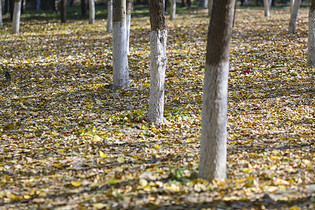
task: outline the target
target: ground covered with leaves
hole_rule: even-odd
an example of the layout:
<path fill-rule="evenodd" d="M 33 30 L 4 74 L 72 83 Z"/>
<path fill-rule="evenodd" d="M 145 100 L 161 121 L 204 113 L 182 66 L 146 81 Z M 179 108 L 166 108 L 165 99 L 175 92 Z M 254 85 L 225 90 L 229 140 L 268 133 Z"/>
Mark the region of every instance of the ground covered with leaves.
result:
<path fill-rule="evenodd" d="M 207 31 L 209 21 L 206 10 L 191 12 L 177 16 L 177 21 L 168 22 L 168 66 L 166 74 L 166 92 L 165 117 L 169 123 L 157 125 L 147 122 L 149 90 L 149 36 L 150 26 L 148 17 L 137 17 L 132 20 L 129 63 L 130 71 L 130 89 L 111 91 L 112 75 L 112 53 L 111 34 L 106 32 L 106 22 L 98 19 L 95 24 L 89 25 L 86 20 L 71 20 L 64 25 L 55 20 L 22 20 L 20 35 L 10 35 L 11 26 L 9 22 L 0 30 L 1 76 L 7 70 L 12 75 L 11 84 L 3 83 L 0 92 L 0 208 L 56 208 L 97 209 L 158 208 L 183 209 L 208 207 L 231 208 L 314 208 L 315 197 L 314 148 L 315 68 L 308 68 L 306 59 L 308 22 L 308 10 L 301 9 L 297 25 L 297 32 L 293 35 L 287 34 L 289 9 L 272 10 L 269 18 L 263 17 L 263 10 L 241 9 L 237 11 L 231 49 L 231 63 L 229 84 L 228 141 L 228 177 L 224 182 L 214 181 L 210 183 L 197 178 L 199 155 L 202 100 L 202 89 Z"/>

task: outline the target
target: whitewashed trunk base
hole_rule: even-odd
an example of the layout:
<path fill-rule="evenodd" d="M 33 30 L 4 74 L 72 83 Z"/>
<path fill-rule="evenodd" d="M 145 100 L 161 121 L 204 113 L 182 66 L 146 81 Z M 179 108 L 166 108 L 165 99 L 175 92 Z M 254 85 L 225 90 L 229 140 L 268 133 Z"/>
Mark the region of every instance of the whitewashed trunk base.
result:
<path fill-rule="evenodd" d="M 315 66 L 315 10 L 310 10 L 309 17 L 309 26 L 308 43 L 308 65 L 311 66 Z"/>
<path fill-rule="evenodd" d="M 160 30 L 156 31 L 151 31 L 150 44 L 151 55 L 150 72 L 150 89 L 149 108 L 148 117 L 149 121 L 157 123 L 162 123 L 166 122 L 166 121 L 163 115 L 164 111 L 164 91 L 165 73 L 167 60 L 166 53 L 167 30 Z"/>
<path fill-rule="evenodd" d="M 213 179 L 218 179 L 218 180 L 226 178 L 226 146 L 227 130 L 226 126 L 227 120 L 227 105 L 228 83 L 229 62 L 224 62 L 224 63 L 213 65 L 206 64 L 203 92 L 202 128 L 202 132 L 200 156 L 199 177 L 210 181 Z"/>
<path fill-rule="evenodd" d="M 126 46 L 126 23 L 121 21 L 117 22 L 114 22 L 113 25 L 113 88 L 116 89 L 121 89 L 125 88 L 129 86 L 129 81 L 128 62 Z"/>

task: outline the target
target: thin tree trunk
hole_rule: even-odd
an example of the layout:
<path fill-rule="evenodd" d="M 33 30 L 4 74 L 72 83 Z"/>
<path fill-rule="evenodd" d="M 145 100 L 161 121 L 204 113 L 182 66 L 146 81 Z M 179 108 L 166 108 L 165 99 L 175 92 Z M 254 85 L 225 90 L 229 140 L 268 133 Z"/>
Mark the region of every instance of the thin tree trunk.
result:
<path fill-rule="evenodd" d="M 61 21 L 62 23 L 66 23 L 67 18 L 66 17 L 67 12 L 66 8 L 67 4 L 66 6 L 67 0 L 61 0 L 61 12 L 60 10 L 61 17 Z"/>
<path fill-rule="evenodd" d="M 89 0 L 89 24 L 93 24 L 95 21 L 95 4 L 94 0 Z"/>
<path fill-rule="evenodd" d="M 296 23 L 297 18 L 298 14 L 298 12 L 301 2 L 301 0 L 295 0 L 293 6 L 290 18 L 288 33 L 289 31 L 289 34 L 293 34 L 295 33 Z"/>
<path fill-rule="evenodd" d="M 211 17 L 213 4 L 213 0 L 208 0 L 208 16 Z"/>
<path fill-rule="evenodd" d="M 211 17 L 208 35 L 207 50 L 205 72 L 203 92 L 202 128 L 201 134 L 202 132 L 200 152 L 199 177 L 210 181 L 213 179 L 224 179 L 226 176 L 226 166 L 227 146 L 226 146 L 227 130 L 226 126 L 227 120 L 227 103 L 228 85 L 229 63 L 229 53 L 235 4 L 235 0 L 214 0 L 213 5 L 213 12 Z"/>
<path fill-rule="evenodd" d="M 0 0 L 0 29 L 3 25 L 2 14 L 2 0 Z"/>
<path fill-rule="evenodd" d="M 21 0 L 15 0 L 14 7 L 13 17 L 12 30 L 12 34 L 18 34 L 19 32 L 20 26 L 20 22 L 21 6 Z"/>
<path fill-rule="evenodd" d="M 112 32 L 112 24 L 113 8 L 113 0 L 108 0 L 108 10 L 107 25 L 107 32 Z"/>
<path fill-rule="evenodd" d="M 114 0 L 113 5 L 113 89 L 121 89 L 129 87 L 129 80 L 128 63 L 126 37 L 127 33 L 126 26 L 126 0 Z"/>
<path fill-rule="evenodd" d="M 59 2 L 59 0 L 54 0 L 54 11 L 58 12 L 59 8 L 58 6 Z M 61 5 L 62 3 L 62 1 L 64 0 L 61 0 Z"/>
<path fill-rule="evenodd" d="M 36 11 L 39 12 L 41 11 L 41 0 L 36 0 Z"/>
<path fill-rule="evenodd" d="M 127 4 L 126 19 L 127 37 L 126 35 L 127 40 L 126 38 L 127 50 L 127 55 L 129 55 L 130 54 L 129 49 L 130 32 L 131 16 L 131 15 L 133 8 L 133 0 L 127 0 Z"/>
<path fill-rule="evenodd" d="M 265 17 L 269 17 L 270 15 L 270 0 L 263 0 L 264 6 L 264 15 Z"/>
<path fill-rule="evenodd" d="M 87 0 L 81 0 L 81 16 L 84 17 L 86 16 L 87 12 Z"/>
<path fill-rule="evenodd" d="M 170 15 L 170 20 L 175 20 L 176 12 L 176 0 L 171 0 L 171 6 L 170 10 L 171 8 Z"/>
<path fill-rule="evenodd" d="M 164 13 L 163 0 L 149 0 L 150 21 L 151 25 L 150 42 L 150 50 L 151 52 L 150 57 L 151 61 L 150 66 L 150 96 L 149 101 L 148 120 L 152 122 L 159 123 L 165 122 L 165 119 L 163 115 L 164 111 L 164 92 L 165 74 L 167 59 L 166 53 L 167 31 Z"/>
<path fill-rule="evenodd" d="M 314 67 L 315 65 L 315 1 L 313 0 L 311 2 L 311 6 L 309 12 L 309 24 L 308 41 L 308 65 Z"/>
<path fill-rule="evenodd" d="M 203 8 L 207 8 L 208 2 L 208 0 L 199 0 L 199 7 Z"/>

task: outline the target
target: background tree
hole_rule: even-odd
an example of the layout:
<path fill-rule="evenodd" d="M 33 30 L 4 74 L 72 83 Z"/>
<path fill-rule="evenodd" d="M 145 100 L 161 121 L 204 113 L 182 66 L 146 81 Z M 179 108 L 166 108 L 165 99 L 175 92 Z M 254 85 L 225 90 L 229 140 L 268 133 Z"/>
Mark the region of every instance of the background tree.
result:
<path fill-rule="evenodd" d="M 112 24 L 113 8 L 113 2 L 112 0 L 108 0 L 108 10 L 107 25 L 107 32 L 111 32 L 112 30 Z"/>
<path fill-rule="evenodd" d="M 2 16 L 2 0 L 0 0 L 0 29 L 3 25 Z"/>
<path fill-rule="evenodd" d="M 89 0 L 89 23 L 92 24 L 95 22 L 95 4 L 94 0 Z"/>
<path fill-rule="evenodd" d="M 208 0 L 208 13 L 209 17 L 211 17 L 213 4 L 213 0 Z"/>
<path fill-rule="evenodd" d="M 295 33 L 296 23 L 299 7 L 300 9 L 301 0 L 294 0 L 294 1 L 291 13 L 289 25 L 289 29 L 288 30 L 289 34 L 293 34 Z"/>
<path fill-rule="evenodd" d="M 113 5 L 113 89 L 120 89 L 125 88 L 129 86 L 129 79 L 128 64 L 127 49 L 126 38 L 127 34 L 126 25 L 126 0 L 114 0 Z"/>
<path fill-rule="evenodd" d="M 36 11 L 39 12 L 40 12 L 41 8 L 41 0 L 36 0 Z"/>
<path fill-rule="evenodd" d="M 202 132 L 200 154 L 199 177 L 210 181 L 213 179 L 224 179 L 226 176 L 226 163 L 227 145 L 226 147 L 227 130 L 226 126 L 227 120 L 227 103 L 228 85 L 229 63 L 229 53 L 235 4 L 235 0 L 213 0 L 213 9 L 208 34 L 208 38 L 205 71 L 203 93 L 202 127 Z"/>
<path fill-rule="evenodd" d="M 199 0 L 199 7 L 203 8 L 207 8 L 208 0 Z"/>
<path fill-rule="evenodd" d="M 126 11 L 126 20 L 127 34 L 126 38 L 127 38 L 126 42 L 127 46 L 127 55 L 129 55 L 129 48 L 130 32 L 131 16 L 131 15 L 133 8 L 133 0 L 127 0 L 126 5 L 127 3 L 126 8 L 127 8 Z"/>
<path fill-rule="evenodd" d="M 170 20 L 175 20 L 176 10 L 176 0 L 171 0 L 171 4 L 170 9 L 171 10 L 170 13 Z"/>
<path fill-rule="evenodd" d="M 270 13 L 270 9 L 271 3 L 270 1 L 272 0 L 263 0 L 264 6 L 264 15 L 267 17 L 269 17 Z"/>
<path fill-rule="evenodd" d="M 308 41 L 308 65 L 314 67 L 315 65 L 315 0 L 312 0 L 309 12 L 309 24 Z"/>
<path fill-rule="evenodd" d="M 20 26 L 20 22 L 21 6 L 21 0 L 15 0 L 14 7 L 13 17 L 12 28 L 12 34 L 18 34 L 19 32 Z"/>
<path fill-rule="evenodd" d="M 157 123 L 161 123 L 165 121 L 165 119 L 163 115 L 164 111 L 164 93 L 165 73 L 167 60 L 166 53 L 167 31 L 165 20 L 164 11 L 163 0 L 149 0 L 150 22 L 151 26 L 150 39 L 150 50 L 151 52 L 150 57 L 151 61 L 150 66 L 150 94 L 149 103 L 148 120 Z"/>
<path fill-rule="evenodd" d="M 81 16 L 84 17 L 86 16 L 87 12 L 87 4 L 88 6 L 87 0 L 81 0 Z"/>
<path fill-rule="evenodd" d="M 65 4 L 67 4 L 67 0 L 61 0 L 61 9 L 60 13 L 61 17 L 61 21 L 62 23 L 66 23 L 66 19 L 67 9 L 66 10 L 67 5 Z"/>

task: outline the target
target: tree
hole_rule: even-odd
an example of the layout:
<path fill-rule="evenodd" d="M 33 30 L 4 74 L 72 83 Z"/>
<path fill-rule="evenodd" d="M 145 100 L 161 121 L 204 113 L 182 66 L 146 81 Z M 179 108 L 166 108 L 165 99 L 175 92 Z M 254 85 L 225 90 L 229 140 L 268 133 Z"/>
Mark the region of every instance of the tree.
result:
<path fill-rule="evenodd" d="M 61 21 L 62 23 L 66 23 L 66 18 L 67 10 L 66 9 L 67 5 L 65 4 L 67 4 L 67 0 L 61 0 L 61 12 L 60 10 L 61 16 Z"/>
<path fill-rule="evenodd" d="M 112 30 L 112 23 L 113 7 L 113 2 L 112 0 L 108 0 L 108 11 L 107 26 L 107 32 L 111 32 Z"/>
<path fill-rule="evenodd" d="M 40 12 L 41 8 L 40 3 L 41 5 L 41 0 L 36 0 L 36 11 L 39 12 Z"/>
<path fill-rule="evenodd" d="M 208 37 L 205 71 L 203 93 L 202 127 L 202 132 L 200 154 L 199 177 L 210 181 L 213 179 L 224 179 L 226 176 L 226 159 L 227 149 L 226 145 L 227 131 L 226 125 L 227 121 L 227 100 L 229 65 L 229 49 L 231 38 L 235 4 L 235 0 L 213 0 L 213 11 L 210 22 Z"/>
<path fill-rule="evenodd" d="M 113 89 L 120 89 L 125 88 L 129 86 L 129 79 L 128 64 L 127 49 L 126 38 L 127 34 L 126 25 L 126 0 L 114 0 L 113 5 Z"/>
<path fill-rule="evenodd" d="M 0 29 L 3 25 L 2 16 L 2 0 L 0 0 Z"/>
<path fill-rule="evenodd" d="M 89 23 L 92 24 L 95 22 L 95 4 L 94 0 L 89 0 Z"/>
<path fill-rule="evenodd" d="M 298 12 L 301 2 L 301 0 L 294 0 L 294 1 L 291 13 L 289 25 L 289 29 L 288 30 L 289 34 L 293 34 L 295 33 L 296 23 L 297 18 L 298 14 Z"/>
<path fill-rule="evenodd" d="M 208 0 L 208 16 L 211 17 L 213 4 L 213 0 Z"/>
<path fill-rule="evenodd" d="M 126 20 L 127 34 L 126 38 L 127 50 L 127 55 L 129 55 L 129 47 L 130 31 L 131 15 L 133 8 L 133 0 L 127 0 L 126 4 L 127 2 L 126 9 L 127 7 L 126 14 Z"/>
<path fill-rule="evenodd" d="M 269 17 L 270 13 L 271 0 L 263 0 L 264 6 L 264 15 L 267 17 Z"/>
<path fill-rule="evenodd" d="M 20 23 L 21 6 L 21 0 L 15 0 L 14 7 L 13 17 L 12 28 L 12 34 L 17 34 L 19 33 Z"/>
<path fill-rule="evenodd" d="M 309 12 L 309 24 L 308 41 L 308 65 L 314 67 L 315 65 L 315 0 L 312 0 Z"/>
<path fill-rule="evenodd" d="M 81 0 L 81 16 L 84 17 L 86 16 L 87 12 L 87 0 Z"/>
<path fill-rule="evenodd" d="M 290 14 L 291 14 L 294 2 L 294 0 L 290 0 L 289 4 L 290 8 Z"/>
<path fill-rule="evenodd" d="M 171 0 L 171 5 L 170 10 L 171 8 L 170 15 L 170 20 L 175 20 L 176 10 L 176 0 Z"/>
<path fill-rule="evenodd" d="M 164 92 L 165 74 L 167 59 L 166 52 L 167 30 L 165 20 L 164 11 L 163 0 L 149 0 L 150 22 L 151 26 L 150 39 L 150 50 L 151 52 L 150 57 L 151 61 L 150 66 L 150 94 L 149 103 L 148 120 L 152 122 L 159 123 L 165 122 L 165 119 L 163 115 L 164 111 Z"/>
<path fill-rule="evenodd" d="M 199 0 L 199 7 L 203 8 L 207 8 L 208 0 Z"/>

